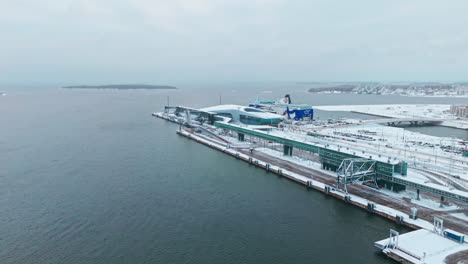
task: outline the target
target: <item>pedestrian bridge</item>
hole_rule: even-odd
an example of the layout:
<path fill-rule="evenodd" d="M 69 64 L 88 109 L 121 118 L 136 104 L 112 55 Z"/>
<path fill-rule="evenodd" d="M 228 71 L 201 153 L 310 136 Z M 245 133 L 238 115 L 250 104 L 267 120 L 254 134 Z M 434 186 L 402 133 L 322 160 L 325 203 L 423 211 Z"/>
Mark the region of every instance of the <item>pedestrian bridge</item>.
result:
<path fill-rule="evenodd" d="M 417 126 L 434 125 L 438 125 L 443 121 L 439 119 L 414 118 L 386 118 L 384 119 L 368 120 L 361 123 L 372 124 L 385 124 L 389 126 Z"/>

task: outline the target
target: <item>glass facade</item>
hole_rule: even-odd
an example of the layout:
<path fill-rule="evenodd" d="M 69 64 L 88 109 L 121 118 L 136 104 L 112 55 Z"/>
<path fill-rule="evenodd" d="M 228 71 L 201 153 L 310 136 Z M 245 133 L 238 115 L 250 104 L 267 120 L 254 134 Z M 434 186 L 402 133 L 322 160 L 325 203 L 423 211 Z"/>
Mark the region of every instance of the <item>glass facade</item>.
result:
<path fill-rule="evenodd" d="M 240 122 L 249 125 L 276 125 L 280 123 L 281 121 L 282 120 L 278 118 L 268 119 L 261 118 L 243 115 L 240 115 Z"/>

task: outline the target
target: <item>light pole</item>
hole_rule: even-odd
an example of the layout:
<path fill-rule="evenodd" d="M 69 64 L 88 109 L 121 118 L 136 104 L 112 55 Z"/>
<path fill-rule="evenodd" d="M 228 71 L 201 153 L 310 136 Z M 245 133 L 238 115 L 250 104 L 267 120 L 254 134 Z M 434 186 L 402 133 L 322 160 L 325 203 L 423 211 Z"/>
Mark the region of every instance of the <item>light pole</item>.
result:
<path fill-rule="evenodd" d="M 451 151 L 452 150 L 450 154 L 450 161 L 449 170 L 449 174 L 451 174 L 451 170 L 453 165 L 454 158 L 453 160 L 454 152 L 453 153 L 454 149 L 454 140 L 455 138 L 452 134 L 450 137 L 451 139 L 452 147 Z"/>
<path fill-rule="evenodd" d="M 434 164 L 437 165 L 438 148 L 439 150 L 441 143 L 441 142 L 440 140 L 439 145 L 439 146 L 434 145 L 434 154 L 435 158 L 434 160 Z"/>
<path fill-rule="evenodd" d="M 405 139 L 405 130 L 403 130 L 403 136 L 404 150 L 404 157 L 406 160 L 406 149 L 407 145 Z"/>

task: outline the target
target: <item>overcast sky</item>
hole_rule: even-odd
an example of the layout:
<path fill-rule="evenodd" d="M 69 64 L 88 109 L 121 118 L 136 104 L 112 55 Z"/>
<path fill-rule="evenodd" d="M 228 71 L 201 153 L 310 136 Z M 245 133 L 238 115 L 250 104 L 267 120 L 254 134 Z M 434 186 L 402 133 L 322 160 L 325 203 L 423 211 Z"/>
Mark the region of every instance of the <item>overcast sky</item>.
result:
<path fill-rule="evenodd" d="M 47 82 L 82 83 L 135 82 L 166 83 L 185 81 L 351 81 L 361 80 L 382 81 L 468 81 L 468 1 L 396 0 L 354 0 L 308 0 L 304 1 L 284 0 L 30 0 L 0 0 L 0 83 Z"/>

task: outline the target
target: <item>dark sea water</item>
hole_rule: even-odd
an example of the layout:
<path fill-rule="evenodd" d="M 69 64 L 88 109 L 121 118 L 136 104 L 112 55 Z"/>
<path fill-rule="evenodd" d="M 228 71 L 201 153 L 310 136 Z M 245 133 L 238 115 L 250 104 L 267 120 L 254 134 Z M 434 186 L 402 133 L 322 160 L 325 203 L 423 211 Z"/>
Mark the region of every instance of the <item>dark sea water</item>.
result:
<path fill-rule="evenodd" d="M 52 87 L 2 88 L 8 94 L 0 99 L 0 263 L 250 263 L 392 263 L 374 249 L 373 242 L 387 237 L 389 228 L 408 231 L 388 221 L 313 191 L 307 191 L 304 187 L 236 160 L 231 157 L 176 135 L 176 125 L 151 117 L 152 112 L 161 110 L 170 95 L 171 104 L 197 107 L 218 104 L 220 95 L 223 103 L 245 103 L 256 96 L 275 99 L 289 92 L 298 103 L 323 104 L 362 104 L 364 100 L 371 99 L 369 103 L 388 103 L 396 101 L 394 97 L 373 96 L 313 95 L 305 93 L 307 87 L 288 84 L 240 84 L 182 87 L 177 91 L 67 90 Z M 444 103 L 439 100 L 397 97 L 398 102 L 419 103 L 423 102 Z"/>

